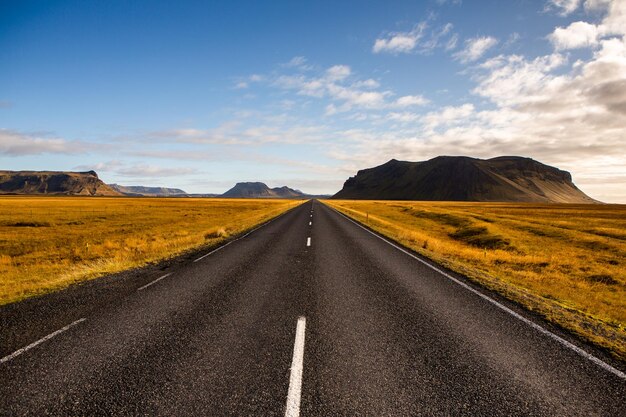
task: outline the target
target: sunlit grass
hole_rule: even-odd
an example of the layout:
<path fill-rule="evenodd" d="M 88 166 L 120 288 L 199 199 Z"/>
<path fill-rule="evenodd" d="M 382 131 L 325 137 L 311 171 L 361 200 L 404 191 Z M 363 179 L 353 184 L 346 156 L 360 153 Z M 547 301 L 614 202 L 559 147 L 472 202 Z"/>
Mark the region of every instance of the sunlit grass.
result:
<path fill-rule="evenodd" d="M 609 348 L 619 357 L 626 360 L 626 205 L 556 205 L 376 201 L 329 201 L 325 202 L 377 231 L 426 256 L 489 287 L 539 313 L 548 319 L 602 346 Z"/>
<path fill-rule="evenodd" d="M 302 202 L 291 200 L 255 200 L 171 198 L 110 198 L 34 197 L 1 197 L 0 202 L 0 305 L 68 286 L 72 283 L 143 265 L 177 255 L 189 249 L 216 245 L 228 238 L 267 220 Z"/>

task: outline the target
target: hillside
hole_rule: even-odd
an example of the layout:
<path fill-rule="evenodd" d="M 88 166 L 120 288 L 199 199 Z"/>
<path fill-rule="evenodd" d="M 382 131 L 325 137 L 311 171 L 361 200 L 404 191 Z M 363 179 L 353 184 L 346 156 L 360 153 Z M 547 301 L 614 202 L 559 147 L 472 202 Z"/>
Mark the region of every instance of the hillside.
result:
<path fill-rule="evenodd" d="M 344 184 L 343 189 L 331 198 L 338 199 L 418 200 L 435 201 L 489 201 L 553 203 L 598 203 L 574 186 L 570 173 L 541 163 L 529 158 L 510 156 L 505 156 L 484 160 L 467 157 L 440 156 L 424 162 L 412 162 L 392 160 L 380 166 L 359 171 L 356 176 L 348 179 Z"/>
<path fill-rule="evenodd" d="M 220 196 L 227 198 L 300 198 L 305 197 L 305 194 L 298 190 L 295 190 L 285 186 L 281 187 L 270 188 L 265 184 L 261 182 L 241 182 Z"/>
<path fill-rule="evenodd" d="M 158 187 L 136 186 L 125 186 L 117 184 L 109 184 L 110 187 L 116 191 L 125 195 L 132 196 L 151 196 L 155 197 L 157 196 L 161 197 L 174 196 L 185 196 L 188 194 L 183 190 L 175 188 Z"/>
<path fill-rule="evenodd" d="M 27 171 L 0 171 L 0 194 L 17 194 L 22 195 L 43 194 L 66 195 L 103 196 L 117 196 L 121 194 L 110 187 L 100 180 L 94 171 L 82 172 Z"/>

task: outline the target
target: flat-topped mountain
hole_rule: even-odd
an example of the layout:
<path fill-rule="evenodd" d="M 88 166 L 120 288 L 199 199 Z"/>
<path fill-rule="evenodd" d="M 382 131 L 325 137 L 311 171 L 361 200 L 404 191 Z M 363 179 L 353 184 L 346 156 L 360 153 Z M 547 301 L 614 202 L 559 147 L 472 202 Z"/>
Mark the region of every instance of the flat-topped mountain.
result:
<path fill-rule="evenodd" d="M 503 156 L 485 160 L 467 157 L 441 156 L 423 162 L 414 162 L 400 161 L 393 159 L 383 165 L 358 171 L 357 175 L 348 179 L 344 184 L 343 189 L 332 197 L 336 199 L 423 200 L 430 201 L 482 201 L 560 203 L 598 203 L 578 189 L 572 181 L 570 173 L 541 163 L 530 158 L 511 156 Z"/>
<path fill-rule="evenodd" d="M 298 190 L 295 190 L 285 186 L 281 187 L 270 188 L 265 184 L 261 182 L 241 182 L 236 184 L 233 188 L 224 193 L 221 197 L 232 198 L 300 198 L 305 197 L 305 194 Z"/>
<path fill-rule="evenodd" d="M 116 191 L 122 194 L 130 196 L 149 196 L 153 197 L 160 196 L 166 197 L 169 196 L 186 196 L 187 194 L 184 190 L 175 188 L 158 187 L 136 186 L 127 186 L 116 184 L 109 184 L 110 187 Z"/>
<path fill-rule="evenodd" d="M 72 195 L 99 196 L 117 196 L 121 194 L 110 187 L 99 179 L 95 171 L 81 172 L 30 171 L 0 171 L 0 194 L 49 194 Z"/>

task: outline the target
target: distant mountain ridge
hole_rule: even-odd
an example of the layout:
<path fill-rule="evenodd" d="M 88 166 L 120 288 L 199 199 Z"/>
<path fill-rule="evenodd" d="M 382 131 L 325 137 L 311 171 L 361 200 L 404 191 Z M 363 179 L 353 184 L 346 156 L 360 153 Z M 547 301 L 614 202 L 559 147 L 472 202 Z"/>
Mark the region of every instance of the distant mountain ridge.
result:
<path fill-rule="evenodd" d="M 569 172 L 543 164 L 530 158 L 511 156 L 498 157 L 485 160 L 461 156 L 440 156 L 427 161 L 419 162 L 400 161 L 393 159 L 382 165 L 358 171 L 357 175 L 348 179 L 341 190 L 331 198 L 338 199 L 418 200 L 432 201 L 473 201 L 559 203 L 598 203 L 576 187 Z"/>
<path fill-rule="evenodd" d="M 227 198 L 306 198 L 313 197 L 286 186 L 271 188 L 261 182 L 240 182 L 223 194 L 189 194 L 182 189 L 162 187 L 134 186 L 126 186 L 118 184 L 106 184 L 99 179 L 96 171 L 78 172 L 54 171 L 0 171 L 0 194 L 29 195 L 65 195 L 88 196 L 182 197 Z"/>
<path fill-rule="evenodd" d="M 158 187 L 136 186 L 127 186 L 116 184 L 109 184 L 110 187 L 116 191 L 122 194 L 130 196 L 184 196 L 188 195 L 184 190 L 175 188 Z"/>
<path fill-rule="evenodd" d="M 37 171 L 0 171 L 0 194 L 16 194 L 20 195 L 41 194 L 68 195 L 99 196 L 119 196 L 121 194 L 100 180 L 95 171 L 79 172 Z"/>
<path fill-rule="evenodd" d="M 259 182 L 239 182 L 232 188 L 221 195 L 221 197 L 228 198 L 302 198 L 307 196 L 301 191 L 292 189 L 286 186 L 281 187 L 269 188 L 265 183 Z"/>

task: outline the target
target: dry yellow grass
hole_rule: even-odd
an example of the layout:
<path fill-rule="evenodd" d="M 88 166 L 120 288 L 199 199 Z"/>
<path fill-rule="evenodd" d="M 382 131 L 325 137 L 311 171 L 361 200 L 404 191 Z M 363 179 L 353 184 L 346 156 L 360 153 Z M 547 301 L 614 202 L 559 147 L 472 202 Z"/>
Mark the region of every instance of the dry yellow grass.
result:
<path fill-rule="evenodd" d="M 280 214 L 302 202 L 291 200 L 267 200 L 130 198 L 32 197 L 1 197 L 0 202 L 0 305 L 65 287 L 72 283 L 139 266 L 174 256 L 192 248 L 213 246 L 228 238 Z"/>
<path fill-rule="evenodd" d="M 591 341 L 610 350 L 623 361 L 626 357 L 626 205 L 537 205 L 529 204 L 371 201 L 330 201 L 326 203 L 407 247 L 498 292 Z"/>

